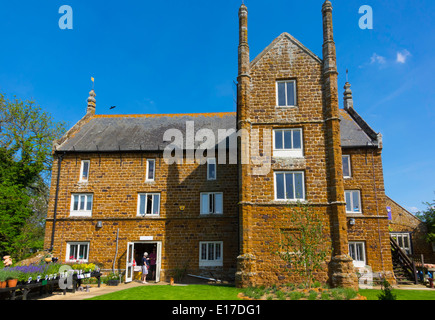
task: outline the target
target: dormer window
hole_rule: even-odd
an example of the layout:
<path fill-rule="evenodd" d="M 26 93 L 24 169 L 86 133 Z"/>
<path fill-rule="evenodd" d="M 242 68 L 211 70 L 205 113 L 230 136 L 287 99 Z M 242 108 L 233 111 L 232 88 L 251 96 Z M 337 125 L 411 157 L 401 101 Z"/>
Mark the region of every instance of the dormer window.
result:
<path fill-rule="evenodd" d="M 286 81 L 277 81 L 276 85 L 277 105 L 279 107 L 289 107 L 296 106 L 296 81 L 294 80 L 288 80 Z"/>

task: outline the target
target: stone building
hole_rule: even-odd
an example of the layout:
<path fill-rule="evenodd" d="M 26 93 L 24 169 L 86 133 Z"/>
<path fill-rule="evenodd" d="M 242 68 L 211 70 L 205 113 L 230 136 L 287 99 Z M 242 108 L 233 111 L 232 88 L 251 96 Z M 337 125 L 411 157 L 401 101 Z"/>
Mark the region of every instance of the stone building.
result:
<path fill-rule="evenodd" d="M 421 256 L 423 256 L 423 262 L 426 264 L 435 264 L 435 246 L 427 242 L 425 238 L 428 232 L 427 227 L 420 219 L 411 213 L 396 202 L 387 196 L 386 198 L 387 210 L 389 217 L 389 230 L 391 235 L 396 241 L 401 249 L 414 259 L 417 263 L 421 261 Z"/>
<path fill-rule="evenodd" d="M 47 220 L 45 246 L 64 261 L 81 259 L 103 263 L 105 269 L 125 269 L 127 282 L 131 280 L 134 258 L 156 249 L 157 257 L 157 280 L 166 280 L 180 270 L 186 269 L 189 274 L 232 280 L 239 286 L 294 282 L 301 280 L 284 271 L 283 261 L 271 252 L 270 245 L 279 241 L 280 230 L 292 230 L 284 214 L 307 202 L 321 218 L 325 226 L 325 245 L 333 249 L 317 277 L 335 286 L 357 287 L 355 268 L 368 265 L 377 273 L 393 278 L 382 164 L 382 138 L 355 111 L 349 82 L 345 84 L 344 109 L 339 109 L 338 78 L 330 1 L 325 1 L 322 8 L 323 22 L 323 59 L 318 57 L 288 33 L 283 33 L 254 59 L 250 60 L 248 34 L 248 11 L 245 5 L 240 6 L 238 92 L 237 113 L 110 116 L 96 114 L 95 92 L 91 91 L 86 115 L 60 140 L 55 142 L 51 198 Z M 208 142 L 206 157 L 202 149 L 204 137 L 214 137 Z"/>

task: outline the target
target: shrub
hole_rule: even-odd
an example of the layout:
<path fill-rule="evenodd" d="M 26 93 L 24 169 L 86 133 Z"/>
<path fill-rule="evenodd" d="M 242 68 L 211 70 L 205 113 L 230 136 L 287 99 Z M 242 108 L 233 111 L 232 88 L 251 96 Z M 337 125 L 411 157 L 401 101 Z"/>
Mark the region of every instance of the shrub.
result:
<path fill-rule="evenodd" d="M 381 300 L 395 300 L 397 299 L 396 295 L 392 292 L 393 290 L 389 282 L 385 279 L 384 278 L 382 285 L 381 293 L 378 295 L 378 299 Z"/>

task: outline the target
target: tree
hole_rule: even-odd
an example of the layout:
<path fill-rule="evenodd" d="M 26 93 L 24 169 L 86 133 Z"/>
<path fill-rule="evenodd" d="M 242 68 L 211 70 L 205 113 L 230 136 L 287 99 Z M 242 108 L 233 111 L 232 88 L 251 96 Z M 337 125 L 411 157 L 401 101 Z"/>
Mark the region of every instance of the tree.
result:
<path fill-rule="evenodd" d="M 428 229 L 428 233 L 426 237 L 427 242 L 431 243 L 435 241 L 435 199 L 432 204 L 428 202 L 424 204 L 428 207 L 425 211 L 417 213 L 417 217 L 421 219 L 424 222 Z"/>
<path fill-rule="evenodd" d="M 4 95 L 0 94 L 0 240 L 0 254 L 9 254 L 18 259 L 25 257 L 31 248 L 37 249 L 42 248 L 44 229 L 44 221 L 46 214 L 48 199 L 49 182 L 52 160 L 51 154 L 52 148 L 52 141 L 62 136 L 65 131 L 65 123 L 55 123 L 49 114 L 43 110 L 32 101 L 22 101 L 16 98 L 12 101 L 6 100 Z"/>
<path fill-rule="evenodd" d="M 323 220 L 319 213 L 315 211 L 313 207 L 308 204 L 303 203 L 299 203 L 283 213 L 284 219 L 276 223 L 277 235 L 279 239 L 277 246 L 273 253 L 282 259 L 286 265 L 285 270 L 289 273 L 296 273 L 304 279 L 304 283 L 307 288 L 311 289 L 312 284 L 315 280 L 315 274 L 323 268 L 327 257 L 331 250 L 325 231 Z"/>

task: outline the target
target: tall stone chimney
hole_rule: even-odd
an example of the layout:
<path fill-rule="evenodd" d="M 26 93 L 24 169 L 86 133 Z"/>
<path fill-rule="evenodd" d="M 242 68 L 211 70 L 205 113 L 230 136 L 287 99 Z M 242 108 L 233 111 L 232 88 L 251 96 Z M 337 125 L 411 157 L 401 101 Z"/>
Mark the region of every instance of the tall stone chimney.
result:
<path fill-rule="evenodd" d="M 95 100 L 96 95 L 94 90 L 92 89 L 89 94 L 89 96 L 87 100 L 87 114 L 95 114 L 96 108 L 96 98 Z"/>
<path fill-rule="evenodd" d="M 236 286 L 241 287 L 254 286 L 256 277 L 255 270 L 255 257 L 252 252 L 250 232 L 251 226 L 251 208 L 250 204 L 251 196 L 251 185 L 249 143 L 251 128 L 251 122 L 249 117 L 251 80 L 250 71 L 250 58 L 248 40 L 248 11 L 246 6 L 242 4 L 239 10 L 239 35 L 238 58 L 238 69 L 237 118 L 237 129 L 242 133 L 241 138 L 238 142 L 238 169 L 239 191 L 239 216 L 240 254 L 238 257 L 236 277 Z"/>
<path fill-rule="evenodd" d="M 348 82 L 347 81 L 344 87 L 345 90 L 344 95 L 344 109 L 349 110 L 347 109 L 353 108 L 353 100 L 351 88 L 351 84 Z"/>
<path fill-rule="evenodd" d="M 330 274 L 330 282 L 333 287 L 350 287 L 358 290 L 358 280 L 354 271 L 353 262 L 349 255 L 346 210 L 345 211 L 344 184 L 342 166 L 342 157 L 340 124 L 338 94 L 338 75 L 336 61 L 336 51 L 333 33 L 332 5 L 330 1 L 326 0 L 322 6 L 323 24 L 323 89 L 326 135 L 326 145 L 328 165 L 328 190 L 332 224 L 332 243 L 333 249 L 332 258 L 329 266 Z"/>

